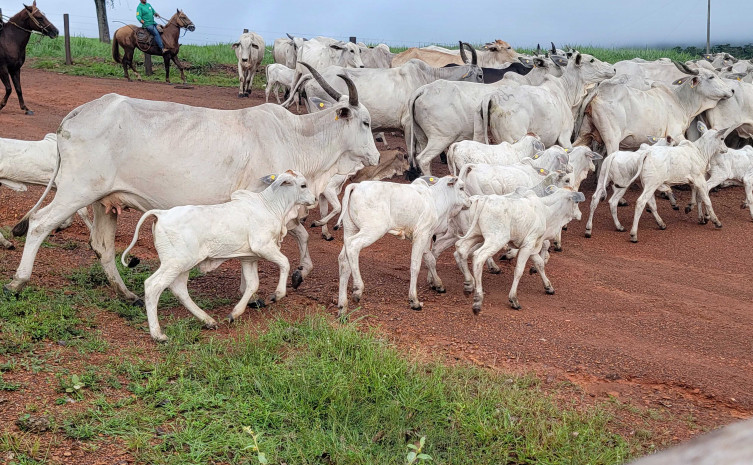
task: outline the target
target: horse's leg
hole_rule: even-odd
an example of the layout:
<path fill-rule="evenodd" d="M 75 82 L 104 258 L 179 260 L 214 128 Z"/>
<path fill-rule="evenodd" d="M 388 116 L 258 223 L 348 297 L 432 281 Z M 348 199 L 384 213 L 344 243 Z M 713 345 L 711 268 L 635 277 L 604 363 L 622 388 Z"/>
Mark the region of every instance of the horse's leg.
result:
<path fill-rule="evenodd" d="M 23 98 L 20 79 L 20 68 L 10 71 L 10 76 L 14 85 L 19 102 L 20 108 L 25 111 L 26 115 L 31 115 L 35 114 L 25 105 Z"/>
<path fill-rule="evenodd" d="M 166 83 L 170 83 L 170 77 L 169 79 L 170 69 L 170 58 L 169 54 L 163 54 L 163 58 L 166 76 Z"/>
<path fill-rule="evenodd" d="M 138 81 L 142 81 L 142 78 L 135 66 L 134 59 L 134 49 L 130 49 L 130 51 L 124 47 L 124 56 L 123 60 L 125 73 L 128 80 L 131 81 L 131 80 L 128 74 L 128 65 L 132 69 L 136 76 Z"/>
<path fill-rule="evenodd" d="M 185 85 L 186 81 L 184 73 L 184 68 L 177 58 L 177 55 L 172 55 L 172 59 L 178 69 L 179 69 L 181 76 L 182 83 Z"/>
<path fill-rule="evenodd" d="M 6 105 L 12 90 L 10 79 L 7 68 L 4 66 L 0 68 L 0 79 L 5 87 L 5 94 L 3 99 L 0 103 L 0 111 Z"/>

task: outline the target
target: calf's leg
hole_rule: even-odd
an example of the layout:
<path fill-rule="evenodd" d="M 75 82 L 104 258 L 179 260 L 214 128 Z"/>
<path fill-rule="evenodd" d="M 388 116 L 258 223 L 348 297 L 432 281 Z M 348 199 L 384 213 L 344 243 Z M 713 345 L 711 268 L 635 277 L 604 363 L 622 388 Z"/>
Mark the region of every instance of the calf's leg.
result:
<path fill-rule="evenodd" d="M 232 322 L 245 312 L 248 303 L 253 296 L 257 291 L 259 286 L 258 267 L 258 259 L 242 258 L 241 262 L 242 280 L 245 285 L 241 299 L 235 306 L 228 318 L 230 322 Z M 283 279 L 284 280 L 288 279 L 286 275 Z"/>
<path fill-rule="evenodd" d="M 205 328 L 210 329 L 217 329 L 217 322 L 209 315 L 200 308 L 191 298 L 188 292 L 187 286 L 190 268 L 188 270 L 183 272 L 178 275 L 169 286 L 170 289 L 183 306 L 187 309 L 197 318 L 203 323 Z"/>

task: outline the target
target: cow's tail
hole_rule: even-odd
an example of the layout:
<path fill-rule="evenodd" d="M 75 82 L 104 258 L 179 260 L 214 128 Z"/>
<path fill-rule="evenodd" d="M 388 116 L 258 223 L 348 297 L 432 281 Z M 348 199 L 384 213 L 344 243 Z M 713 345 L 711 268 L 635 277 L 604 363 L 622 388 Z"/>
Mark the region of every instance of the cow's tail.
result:
<path fill-rule="evenodd" d="M 477 111 L 474 115 L 474 141 L 482 142 L 488 145 L 490 143 L 488 135 L 489 125 L 489 115 L 491 111 L 491 107 L 493 102 L 492 98 L 493 94 L 489 94 L 484 97 Z"/>
<path fill-rule="evenodd" d="M 469 226 L 464 235 L 460 236 L 459 239 L 467 239 L 472 235 L 474 230 L 478 223 L 478 219 L 480 215 L 479 210 L 482 209 L 489 197 L 490 196 L 483 195 L 479 196 L 473 196 L 471 199 L 471 205 L 469 208 L 468 212 L 471 217 L 471 222 Z"/>
<path fill-rule="evenodd" d="M 304 84 L 313 78 L 311 74 L 301 76 L 294 85 L 291 82 L 291 88 L 288 97 L 281 105 L 285 108 L 287 108 L 295 102 L 295 96 L 300 90 Z M 294 83 L 296 80 L 294 76 Z M 296 73 L 296 78 L 298 75 Z"/>
<path fill-rule="evenodd" d="M 408 146 L 407 146 L 411 171 L 416 173 L 417 167 L 415 158 L 416 156 L 416 137 L 417 129 L 415 115 L 415 103 L 417 99 L 423 95 L 423 90 L 420 89 L 412 95 L 408 103 L 408 120 L 405 126 L 405 130 L 407 131 L 406 138 L 408 142 Z"/>
<path fill-rule="evenodd" d="M 133 239 L 121 256 L 121 263 L 128 268 L 132 268 L 139 264 L 140 260 L 136 257 L 132 257 L 130 261 L 126 263 L 125 259 L 128 254 L 132 248 L 136 245 L 138 238 L 140 229 L 142 225 L 149 216 L 156 216 L 158 211 L 159 210 L 150 210 L 145 212 L 139 220 L 136 226 Z"/>
<path fill-rule="evenodd" d="M 642 171 L 643 166 L 646 159 L 650 153 L 650 151 L 646 151 L 641 157 L 635 174 L 625 186 L 616 186 L 620 188 L 626 188 L 630 186 L 640 175 Z M 604 168 L 603 166 L 602 169 Z"/>
<path fill-rule="evenodd" d="M 593 195 L 595 196 L 598 194 L 600 199 L 606 198 L 606 191 L 607 185 L 609 181 L 609 174 L 611 169 L 611 165 L 614 159 L 613 155 L 605 157 L 600 168 L 597 185 L 596 189 Z"/>
<path fill-rule="evenodd" d="M 342 202 L 342 209 L 334 228 L 337 231 L 342 225 L 344 215 L 349 214 L 349 201 L 351 194 L 353 190 L 359 183 L 350 183 L 345 189 Z"/>
<path fill-rule="evenodd" d="M 23 236 L 28 232 L 30 216 L 36 212 L 40 207 L 43 201 L 49 193 L 53 186 L 57 175 L 59 171 L 61 158 L 60 155 L 59 146 L 57 149 L 57 155 L 55 167 L 51 177 L 42 195 L 30 211 L 26 213 L 20 222 L 13 227 L 12 232 L 12 236 L 17 237 Z"/>
<path fill-rule="evenodd" d="M 113 60 L 117 63 L 121 63 L 121 61 L 120 50 L 118 41 L 114 37 L 112 41 L 112 56 Z"/>
<path fill-rule="evenodd" d="M 447 152 L 447 156 L 448 168 L 451 175 L 455 176 L 459 175 L 458 174 L 455 158 L 455 149 L 457 143 L 453 143 L 448 147 Z"/>

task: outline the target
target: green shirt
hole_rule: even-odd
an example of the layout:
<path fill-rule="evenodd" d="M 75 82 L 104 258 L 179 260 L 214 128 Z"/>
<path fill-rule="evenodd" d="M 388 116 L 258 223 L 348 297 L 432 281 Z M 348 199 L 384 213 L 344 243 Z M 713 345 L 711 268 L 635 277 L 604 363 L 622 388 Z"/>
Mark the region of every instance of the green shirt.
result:
<path fill-rule="evenodd" d="M 137 7 L 137 18 L 144 26 L 155 25 L 154 16 L 154 11 L 152 7 L 149 3 L 140 3 Z"/>

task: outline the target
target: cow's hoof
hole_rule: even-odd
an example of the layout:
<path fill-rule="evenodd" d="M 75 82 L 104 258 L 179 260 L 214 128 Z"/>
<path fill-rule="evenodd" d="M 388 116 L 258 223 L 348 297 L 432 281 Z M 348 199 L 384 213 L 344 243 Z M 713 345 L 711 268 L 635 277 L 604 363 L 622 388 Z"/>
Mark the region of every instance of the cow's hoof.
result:
<path fill-rule="evenodd" d="M 244 96 L 244 94 L 239 92 L 238 94 L 238 98 L 243 98 Z"/>
<path fill-rule="evenodd" d="M 464 290 L 463 291 L 465 296 L 468 296 L 473 293 L 473 287 L 471 286 L 464 286 Z"/>
<path fill-rule="evenodd" d="M 699 219 L 698 222 L 700 225 L 706 225 L 708 223 L 708 219 L 707 221 L 704 217 L 704 219 Z"/>
<path fill-rule="evenodd" d="M 153 338 L 155 342 L 163 344 L 168 342 L 168 337 L 163 333 L 156 336 L 153 336 Z"/>
<path fill-rule="evenodd" d="M 625 228 L 623 226 L 619 226 L 615 228 L 617 229 L 616 230 L 620 232 L 625 232 Z"/>
<path fill-rule="evenodd" d="M 630 240 L 633 243 L 637 243 L 638 241 L 638 240 L 637 236 L 631 235 Z"/>
<path fill-rule="evenodd" d="M 686 206 L 684 211 L 685 211 L 686 214 L 688 214 L 692 211 L 692 207 L 689 205 L 687 206 Z"/>
<path fill-rule="evenodd" d="M 479 315 L 482 309 L 482 307 L 481 303 L 474 303 L 472 307 L 473 314 L 475 315 Z"/>
<path fill-rule="evenodd" d="M 680 210 L 679 206 L 675 205 L 672 206 L 673 210 L 678 211 Z"/>
<path fill-rule="evenodd" d="M 651 207 L 646 207 L 646 212 L 651 213 L 652 213 L 652 211 Z"/>
<path fill-rule="evenodd" d="M 410 305 L 411 310 L 417 311 L 421 311 L 423 307 L 423 303 L 421 302 L 417 302 L 415 303 L 411 302 Z"/>
<path fill-rule="evenodd" d="M 255 309 L 260 309 L 266 307 L 266 302 L 262 299 L 256 299 L 258 300 L 251 301 L 246 305 L 249 307 Z"/>
<path fill-rule="evenodd" d="M 232 316 L 232 312 L 229 316 L 228 314 L 228 322 L 230 323 L 234 323 L 235 319 L 233 315 Z M 249 304 L 250 306 L 250 303 Z"/>
<path fill-rule="evenodd" d="M 747 202 L 742 202 L 740 207 L 741 209 L 745 209 L 749 207 L 748 206 Z"/>
<path fill-rule="evenodd" d="M 291 280 L 291 284 L 293 289 L 297 289 L 301 284 L 303 282 L 303 278 L 302 274 L 300 270 L 296 270 L 292 273 Z"/>
<path fill-rule="evenodd" d="M 510 305 L 511 303 L 511 308 L 515 309 L 516 310 L 520 310 L 521 308 L 521 307 L 517 298 L 512 298 L 514 299 L 509 299 Z"/>
<path fill-rule="evenodd" d="M 563 232 L 564 231 L 567 231 L 567 225 L 566 225 L 562 227 Z"/>
<path fill-rule="evenodd" d="M 17 299 L 19 294 L 9 289 L 5 286 L 3 288 L 3 297 L 6 299 Z"/>
<path fill-rule="evenodd" d="M 629 204 L 629 202 L 623 198 L 618 201 L 618 205 L 619 207 L 628 206 Z"/>
<path fill-rule="evenodd" d="M 362 296 L 360 292 L 358 293 L 356 293 L 354 292 L 351 297 L 353 301 L 357 304 L 360 303 L 361 297 Z"/>
<path fill-rule="evenodd" d="M 501 269 L 497 267 L 495 268 L 489 268 L 488 272 L 492 274 L 499 274 L 501 273 Z"/>
<path fill-rule="evenodd" d="M 554 251 L 558 252 L 562 252 L 563 250 L 561 246 L 556 244 L 554 247 Z"/>
<path fill-rule="evenodd" d="M 335 230 L 339 230 L 340 227 L 337 223 L 334 227 L 333 225 L 333 229 Z"/>
<path fill-rule="evenodd" d="M 326 241 L 333 241 L 334 239 L 334 237 L 330 235 L 326 235 L 322 234 L 322 238 Z"/>
<path fill-rule="evenodd" d="M 25 113 L 25 115 L 31 116 L 35 114 L 34 113 L 32 110 L 26 110 Z"/>
<path fill-rule="evenodd" d="M 212 330 L 216 330 L 218 327 L 218 323 L 214 320 L 210 320 L 204 324 L 204 328 L 207 329 Z"/>
<path fill-rule="evenodd" d="M 132 302 L 132 305 L 136 307 L 144 307 L 144 302 L 142 299 L 138 298 Z"/>
<path fill-rule="evenodd" d="M 275 293 L 271 293 L 269 297 L 269 301 L 274 303 L 280 301 L 284 296 L 285 295 L 279 296 Z"/>
<path fill-rule="evenodd" d="M 660 230 L 666 230 L 667 227 L 666 224 L 660 224 L 659 227 Z"/>
<path fill-rule="evenodd" d="M 443 286 L 432 286 L 432 290 L 433 288 L 437 293 L 442 294 L 446 293 L 446 288 Z"/>
<path fill-rule="evenodd" d="M 532 266 L 531 268 L 530 266 L 529 273 L 531 275 L 536 274 L 537 272 L 536 268 Z"/>
<path fill-rule="evenodd" d="M 10 245 L 5 249 L 8 250 L 15 250 L 15 246 L 12 244 Z"/>
<path fill-rule="evenodd" d="M 585 238 L 590 238 L 592 237 L 592 233 L 590 231 L 586 231 L 585 234 Z"/>
<path fill-rule="evenodd" d="M 504 255 L 500 255 L 499 260 L 502 261 L 510 261 L 511 259 L 512 258 L 508 258 L 507 254 L 502 254 Z"/>
<path fill-rule="evenodd" d="M 718 223 L 714 223 L 715 228 L 719 229 L 722 228 L 722 223 L 720 222 L 716 222 Z"/>
<path fill-rule="evenodd" d="M 554 295 L 555 293 L 555 289 L 552 287 L 545 289 L 546 294 L 550 295 Z"/>

